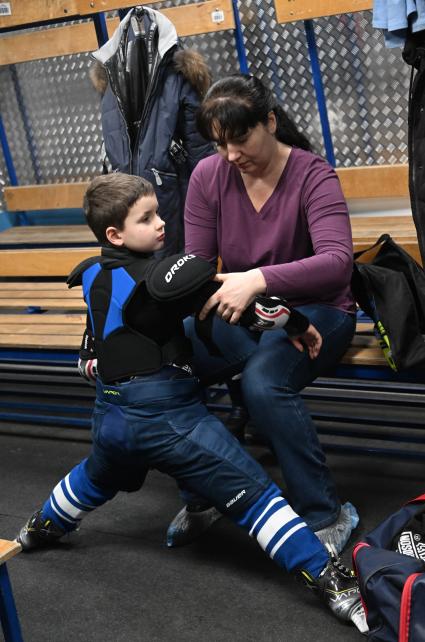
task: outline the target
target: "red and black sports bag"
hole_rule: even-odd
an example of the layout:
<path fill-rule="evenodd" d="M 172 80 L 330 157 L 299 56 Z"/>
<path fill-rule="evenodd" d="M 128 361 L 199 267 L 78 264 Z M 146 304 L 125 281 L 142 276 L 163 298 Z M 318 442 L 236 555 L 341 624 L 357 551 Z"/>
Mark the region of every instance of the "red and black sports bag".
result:
<path fill-rule="evenodd" d="M 353 564 L 358 576 L 360 590 L 366 612 L 369 629 L 368 640 L 372 642 L 425 642 L 425 494 L 410 501 L 398 511 L 390 516 L 356 545 L 353 551 Z"/>

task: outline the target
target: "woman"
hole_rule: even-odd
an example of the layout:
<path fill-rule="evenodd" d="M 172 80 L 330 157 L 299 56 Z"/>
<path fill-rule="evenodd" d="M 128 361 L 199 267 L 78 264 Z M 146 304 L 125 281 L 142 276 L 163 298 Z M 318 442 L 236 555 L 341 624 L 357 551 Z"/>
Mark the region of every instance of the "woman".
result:
<path fill-rule="evenodd" d="M 204 137 L 216 143 L 218 153 L 199 162 L 191 177 L 185 208 L 186 251 L 214 262 L 222 258 L 222 273 L 216 277 L 223 285 L 207 302 L 200 315 L 202 319 L 217 305 L 211 337 L 223 356 L 211 356 L 194 332 L 192 318 L 187 321 L 187 333 L 193 341 L 197 371 L 211 381 L 242 372 L 241 382 L 244 401 L 255 427 L 270 443 L 278 459 L 292 504 L 322 541 L 340 552 L 358 522 L 357 511 L 348 501 L 342 508 L 313 423 L 300 394 L 303 388 L 338 363 L 351 341 L 355 328 L 355 307 L 350 288 L 352 265 L 352 243 L 348 211 L 336 174 L 326 161 L 311 152 L 310 145 L 277 103 L 273 95 L 257 78 L 246 75 L 235 75 L 215 82 L 205 97 L 198 115 L 198 129 Z M 322 335 L 323 344 L 318 357 L 312 358 L 299 342 L 290 341 L 282 332 L 257 334 L 233 325 L 250 302 L 259 294 L 283 296 L 305 314 Z M 215 511 L 182 509 L 169 527 L 168 545 L 184 544 L 216 518 Z"/>

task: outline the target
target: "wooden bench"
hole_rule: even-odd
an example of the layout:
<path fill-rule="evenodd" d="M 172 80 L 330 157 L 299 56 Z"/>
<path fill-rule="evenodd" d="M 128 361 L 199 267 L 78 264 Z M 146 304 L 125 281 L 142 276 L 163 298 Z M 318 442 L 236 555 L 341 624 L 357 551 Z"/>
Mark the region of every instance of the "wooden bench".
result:
<path fill-rule="evenodd" d="M 77 263 L 100 250 L 93 248 L 44 249 L 0 250 L 0 376 L 6 376 L 5 402 L 0 404 L 0 420 L 89 428 L 90 414 L 93 391 L 76 373 L 77 354 L 85 324 L 85 306 L 80 288 L 69 290 L 65 283 L 66 277 Z M 341 397 L 340 390 L 356 390 L 355 403 L 359 404 L 366 391 L 376 390 L 376 397 L 393 384 L 405 396 L 409 393 L 408 386 L 415 383 L 415 394 L 425 395 L 424 372 L 409 372 L 398 375 L 390 370 L 374 335 L 372 323 L 359 322 L 353 342 L 336 370 L 320 380 L 305 393 L 307 399 L 317 399 L 326 394 L 333 399 L 338 397 L 345 404 L 343 413 L 337 413 L 338 422 L 354 420 L 348 392 Z M 368 247 L 382 231 L 390 231 L 395 239 L 402 244 L 408 242 L 405 249 L 412 250 L 414 227 L 410 217 L 398 217 L 391 229 L 381 227 L 383 221 L 388 224 L 388 218 L 376 217 L 353 217 L 354 249 Z M 326 434 L 340 434 L 330 425 L 334 420 L 331 413 L 318 410 L 312 413 L 317 421 L 327 424 Z M 363 416 L 360 422 L 364 425 L 373 424 L 373 416 Z M 26 392 L 26 386 L 35 386 L 39 381 L 35 400 L 32 391 Z M 392 428 L 401 428 L 402 422 L 395 420 L 391 422 Z M 335 450 L 340 449 L 330 442 L 327 448 Z M 393 450 L 399 457 L 404 453 L 399 450 Z M 55 390 L 62 384 L 63 391 Z M 422 439 L 418 432 L 418 443 Z M 355 451 L 362 448 L 354 446 Z"/>
<path fill-rule="evenodd" d="M 23 642 L 19 620 L 15 604 L 11 585 L 7 569 L 6 562 L 21 551 L 21 545 L 14 541 L 0 539 L 0 618 L 4 636 L 6 642 Z"/>

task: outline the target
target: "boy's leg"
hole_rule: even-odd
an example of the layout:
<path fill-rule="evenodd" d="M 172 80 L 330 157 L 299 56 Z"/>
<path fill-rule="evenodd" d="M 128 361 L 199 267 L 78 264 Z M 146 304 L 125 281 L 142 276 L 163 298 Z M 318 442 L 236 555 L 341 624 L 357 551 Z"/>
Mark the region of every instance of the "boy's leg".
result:
<path fill-rule="evenodd" d="M 338 551 L 342 550 L 358 520 L 357 512 L 348 502 L 341 507 L 334 482 L 330 473 L 311 418 L 305 409 L 299 391 L 316 377 L 336 363 L 350 339 L 354 325 L 352 319 L 343 313 L 323 306 L 306 306 L 302 310 L 322 332 L 325 344 L 318 358 L 313 363 L 277 333 L 264 333 L 256 341 L 245 329 L 229 325 L 218 319 L 214 320 L 214 339 L 225 348 L 226 358 L 211 357 L 194 333 L 189 320 L 186 325 L 186 332 L 192 340 L 195 351 L 195 366 L 208 375 L 217 375 L 221 369 L 229 369 L 231 362 L 236 367 L 238 354 L 240 369 L 244 363 L 243 359 L 248 362 L 243 372 L 243 382 L 245 401 L 256 427 L 273 446 L 281 467 L 287 485 L 290 491 L 289 495 L 297 510 L 323 541 L 329 542 Z M 193 513 L 186 515 L 183 508 L 169 526 L 169 545 L 180 545 L 188 543 L 197 536 L 199 529 L 191 528 L 194 517 Z M 205 513 L 205 529 L 209 526 L 208 509 Z M 198 524 L 202 519 L 202 512 L 196 517 Z M 304 483 L 299 483 L 300 475 Z"/>
<path fill-rule="evenodd" d="M 32 515 L 26 524 L 21 530 L 17 538 L 24 550 L 51 544 L 64 535 L 78 529 L 82 519 L 95 509 L 114 497 L 117 491 L 98 487 L 92 483 L 87 473 L 87 458 L 72 469 L 55 487 L 41 509 Z"/>
<path fill-rule="evenodd" d="M 147 468 L 136 458 L 119 456 L 116 452 L 111 454 L 97 444 L 95 431 L 92 451 L 89 457 L 78 464 L 56 485 L 51 494 L 41 509 L 35 512 L 21 530 L 17 538 L 24 550 L 52 544 L 62 536 L 79 528 L 81 520 L 91 512 L 111 499 L 121 490 L 130 492 L 137 490 L 142 486 L 147 473 Z"/>
<path fill-rule="evenodd" d="M 179 408 L 175 407 L 169 421 L 173 436 L 173 449 L 164 457 L 165 448 L 161 452 L 155 465 L 159 469 L 173 476 L 188 489 L 203 496 L 250 534 L 273 560 L 286 571 L 299 572 L 310 587 L 315 589 L 336 616 L 345 621 L 360 619 L 359 628 L 363 627 L 360 597 L 355 577 L 336 560 L 331 558 L 324 546 L 300 516 L 294 512 L 277 487 L 262 468 L 241 446 L 216 417 L 198 408 L 199 415 L 197 423 L 184 430 L 180 426 Z M 185 419 L 189 419 L 187 404 L 184 409 Z"/>

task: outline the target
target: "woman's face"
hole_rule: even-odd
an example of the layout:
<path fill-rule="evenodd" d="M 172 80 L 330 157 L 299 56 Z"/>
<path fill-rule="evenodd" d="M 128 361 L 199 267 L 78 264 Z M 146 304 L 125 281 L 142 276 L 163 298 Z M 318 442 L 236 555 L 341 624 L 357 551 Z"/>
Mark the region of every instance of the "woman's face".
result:
<path fill-rule="evenodd" d="M 270 160 L 272 150 L 276 143 L 275 133 L 276 129 L 276 121 L 274 113 L 270 112 L 267 124 L 259 123 L 253 128 L 248 129 L 245 134 L 237 138 L 220 141 L 216 140 L 217 146 L 217 151 L 223 158 L 236 167 L 241 173 L 252 174 L 256 174 L 261 173 L 262 168 L 266 167 Z"/>

